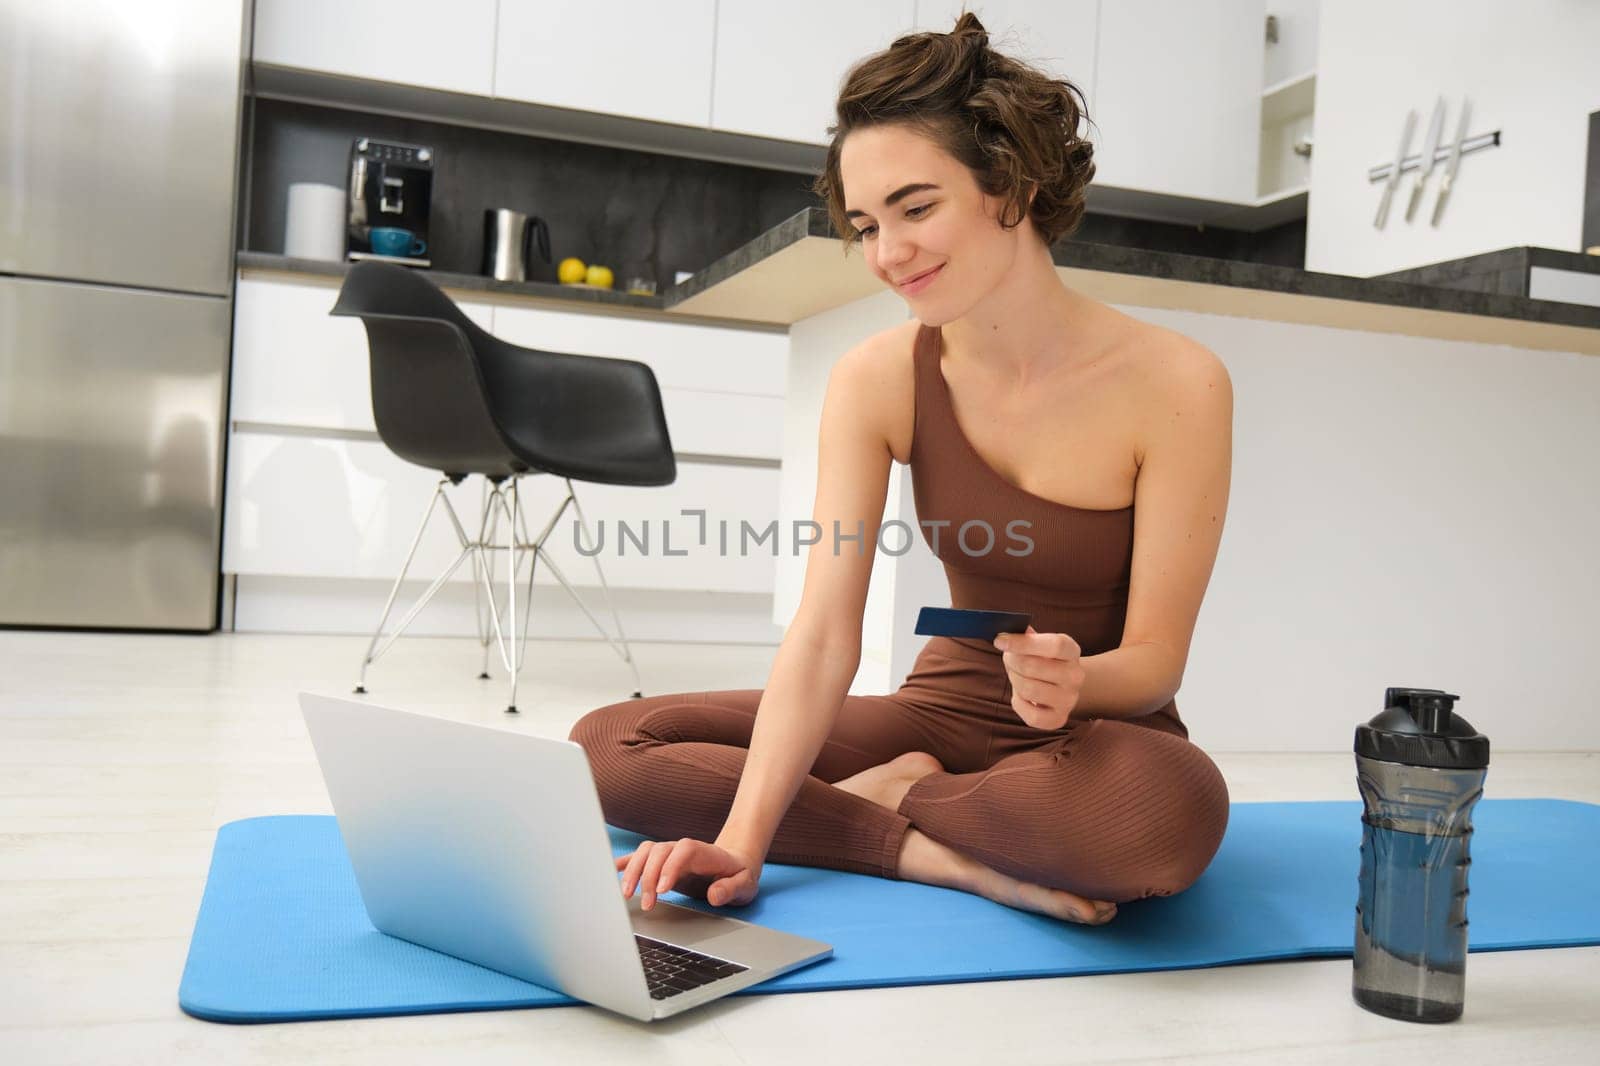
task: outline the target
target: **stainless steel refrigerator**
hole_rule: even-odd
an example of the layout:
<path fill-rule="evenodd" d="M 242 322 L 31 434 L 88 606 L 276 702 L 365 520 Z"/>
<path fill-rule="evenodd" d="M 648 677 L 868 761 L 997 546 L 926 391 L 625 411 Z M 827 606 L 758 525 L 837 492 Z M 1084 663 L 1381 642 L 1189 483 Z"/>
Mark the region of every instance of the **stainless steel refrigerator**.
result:
<path fill-rule="evenodd" d="M 232 307 L 234 222 L 245 8 L 244 0 L 0 0 L 0 625 L 211 630 L 216 622 L 223 438 Z"/>

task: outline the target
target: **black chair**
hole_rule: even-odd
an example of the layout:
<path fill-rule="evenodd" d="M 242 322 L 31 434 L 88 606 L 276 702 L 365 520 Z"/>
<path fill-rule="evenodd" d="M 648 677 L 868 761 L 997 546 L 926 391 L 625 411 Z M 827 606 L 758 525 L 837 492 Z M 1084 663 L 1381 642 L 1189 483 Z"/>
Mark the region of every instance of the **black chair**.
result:
<path fill-rule="evenodd" d="M 478 629 L 484 652 L 482 678 L 488 678 L 489 644 L 495 643 L 511 679 L 510 712 L 516 712 L 516 681 L 523 659 L 535 569 L 541 559 L 633 673 L 635 698 L 642 686 L 595 551 L 591 556 L 618 634 L 614 641 L 542 547 L 569 504 L 574 508 L 588 555 L 595 542 L 571 484 L 575 480 L 619 485 L 658 486 L 674 482 L 676 468 L 658 385 L 650 366 L 639 361 L 541 351 L 508 344 L 480 328 L 428 279 L 399 265 L 365 261 L 351 267 L 331 315 L 362 318 L 368 335 L 373 413 L 380 438 L 399 457 L 442 473 L 364 659 L 356 692 L 365 692 L 365 674 L 463 562 L 471 558 L 478 601 Z M 416 602 L 385 641 L 383 631 L 432 513 L 441 501 L 461 544 L 461 553 Z M 529 538 L 518 491 L 519 478 L 546 473 L 566 481 L 566 496 L 536 539 Z M 484 501 L 474 538 L 444 491 L 474 474 L 486 477 Z M 504 626 L 494 590 L 497 552 L 509 553 Z M 517 586 L 523 561 L 528 562 L 523 627 L 517 632 Z"/>

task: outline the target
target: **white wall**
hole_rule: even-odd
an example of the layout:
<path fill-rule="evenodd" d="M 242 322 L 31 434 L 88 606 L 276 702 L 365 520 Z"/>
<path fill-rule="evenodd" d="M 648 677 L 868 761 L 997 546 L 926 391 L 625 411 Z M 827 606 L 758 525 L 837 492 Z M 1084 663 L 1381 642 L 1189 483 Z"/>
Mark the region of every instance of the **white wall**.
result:
<path fill-rule="evenodd" d="M 1177 701 L 1195 742 L 1210 750 L 1350 750 L 1354 726 L 1378 713 L 1387 685 L 1442 687 L 1461 695 L 1460 712 L 1502 749 L 1600 749 L 1600 560 L 1600 357 L 1124 306 L 1125 312 L 1194 337 L 1228 365 L 1235 391 L 1233 483 L 1225 531 Z M 878 555 L 864 623 L 863 662 L 852 693 L 889 693 L 898 687 L 922 638 L 910 633 L 917 605 L 949 603 L 943 571 L 921 538 L 899 559 Z M 799 324 L 790 356 L 790 380 L 817 378 L 844 347 L 895 318 L 883 294 Z M 791 393 L 787 439 L 813 439 L 808 457 L 786 449 L 781 517 L 808 516 L 815 482 L 815 419 Z M 773 621 L 786 625 L 797 601 L 804 556 L 780 570 Z M 911 520 L 910 473 L 898 467 L 885 515 Z"/>
<path fill-rule="evenodd" d="M 1518 245 L 1580 251 L 1588 114 L 1600 108 L 1600 5 L 1584 0 L 1533 0 L 1512 5 L 1494 0 L 1414 0 L 1401 4 L 1376 0 L 1341 0 L 1321 6 L 1314 148 L 1311 167 L 1306 266 L 1307 270 L 1366 276 Z M 1411 153 L 1419 153 L 1436 95 L 1443 94 L 1448 108 L 1442 139 L 1452 139 L 1462 95 L 1473 101 L 1469 136 L 1500 128 L 1503 144 L 1463 157 L 1452 195 L 1437 230 L 1428 223 L 1442 170 L 1437 167 L 1411 224 L 1403 219 L 1405 176 L 1384 230 L 1372 226 L 1382 187 L 1366 178 L 1368 168 L 1392 161 L 1407 108 L 1419 112 Z"/>
<path fill-rule="evenodd" d="M 795 323 L 789 335 L 783 454 L 779 494 L 779 522 L 787 542 L 794 522 L 812 519 L 817 481 L 820 414 L 832 366 L 844 352 L 867 336 L 907 321 L 909 311 L 904 301 L 895 293 L 886 291 Z M 875 556 L 864 613 L 862 663 L 850 692 L 872 693 L 890 691 L 905 674 L 892 671 L 890 640 L 895 599 L 895 568 L 882 553 Z M 799 607 L 809 553 L 784 550 L 776 560 L 772 616 L 774 624 L 787 628 Z M 909 479 L 901 486 L 901 468 L 896 463 L 886 495 L 884 521 L 902 516 L 902 510 L 915 513 L 910 501 Z"/>
<path fill-rule="evenodd" d="M 1442 687 L 1461 695 L 1460 712 L 1503 749 L 1593 749 L 1600 747 L 1600 627 L 1594 607 L 1600 600 L 1600 358 L 1179 312 L 1126 308 L 1131 314 L 1178 330 L 1211 347 L 1227 364 L 1236 390 L 1234 475 L 1227 524 L 1177 703 L 1198 744 L 1222 750 L 1349 750 L 1354 725 L 1378 712 L 1387 685 Z"/>

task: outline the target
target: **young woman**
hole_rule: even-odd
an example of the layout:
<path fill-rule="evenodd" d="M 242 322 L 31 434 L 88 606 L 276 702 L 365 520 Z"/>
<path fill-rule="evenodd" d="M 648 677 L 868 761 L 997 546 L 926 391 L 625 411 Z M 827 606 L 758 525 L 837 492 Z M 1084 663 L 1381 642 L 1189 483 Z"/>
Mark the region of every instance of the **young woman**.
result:
<path fill-rule="evenodd" d="M 910 464 L 921 531 L 945 566 L 954 606 L 1031 612 L 1033 628 L 994 641 L 930 638 L 902 686 L 890 696 L 852 696 L 872 551 L 811 549 L 800 607 L 777 653 L 766 688 L 655 696 L 600 708 L 581 719 L 571 734 L 587 751 L 608 822 L 653 838 L 619 861 L 624 896 L 642 889 L 645 908 L 670 888 L 725 906 L 751 902 L 765 861 L 820 866 L 947 886 L 1074 922 L 1106 923 L 1122 901 L 1183 891 L 1212 861 L 1228 821 L 1228 788 L 1211 759 L 1189 740 L 1174 703 L 1223 527 L 1230 480 L 1232 395 L 1224 365 L 1197 342 L 1126 316 L 1065 286 L 1048 248 L 1079 225 L 1093 168 L 1078 89 L 993 51 L 977 18 L 964 14 L 949 34 L 913 33 L 854 67 L 842 88 L 825 171 L 817 181 L 838 230 L 861 249 L 874 273 L 906 300 L 914 319 L 866 339 L 833 367 L 823 407 L 814 519 L 822 529 L 865 527 L 865 545 L 876 543 L 892 461 Z M 981 536 L 955 533 L 976 520 L 995 531 L 988 551 Z"/>

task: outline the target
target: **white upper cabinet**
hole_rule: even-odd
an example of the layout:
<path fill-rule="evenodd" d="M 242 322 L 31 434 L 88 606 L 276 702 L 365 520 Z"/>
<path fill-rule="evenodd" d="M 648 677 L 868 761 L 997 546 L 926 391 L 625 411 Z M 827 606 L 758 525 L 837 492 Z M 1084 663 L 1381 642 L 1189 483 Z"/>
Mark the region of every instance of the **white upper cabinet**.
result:
<path fill-rule="evenodd" d="M 598 5 L 535 0 L 361 0 L 256 0 L 254 59 L 263 63 L 800 143 L 825 146 L 841 81 L 852 65 L 915 30 L 947 32 L 965 7 L 980 16 L 995 48 L 1072 82 L 1083 92 L 1092 123 L 1080 131 L 1095 142 L 1096 185 L 1226 203 L 1253 203 L 1266 181 L 1260 174 L 1266 4 L 1247 0 L 818 0 L 800 10 L 757 0 L 620 0 Z M 1315 12 L 1313 0 L 1283 0 L 1296 13 Z"/>
<path fill-rule="evenodd" d="M 1096 150 L 1096 184 L 1226 202 L 1253 202 L 1257 197 L 1264 45 L 1264 4 L 1235 0 L 1118 0 L 1100 5 L 1097 77 L 1088 101 Z"/>
<path fill-rule="evenodd" d="M 842 78 L 855 62 L 890 45 L 896 37 L 913 29 L 915 0 L 816 0 L 800 8 L 760 0 L 720 0 L 716 13 L 714 89 L 712 95 L 711 125 L 716 129 L 804 143 L 825 144 Z"/>
<path fill-rule="evenodd" d="M 444 6 L 433 0 L 256 0 L 253 57 L 258 62 L 323 71 L 359 78 L 483 95 L 491 93 L 495 45 L 496 0 L 455 0 Z"/>
<path fill-rule="evenodd" d="M 1067 79 L 1088 97 L 1094 83 L 1097 23 L 1100 0 L 916 0 L 917 30 L 948 33 L 964 9 L 975 13 L 986 29 L 993 49 L 1028 63 L 1055 78 Z"/>
<path fill-rule="evenodd" d="M 560 3 L 549 0 L 501 0 L 492 92 L 497 96 L 553 106 L 703 127 L 710 123 L 715 0 L 612 0 L 603 4 Z"/>

